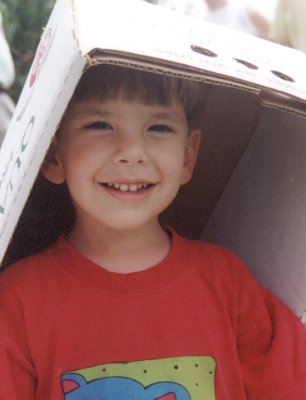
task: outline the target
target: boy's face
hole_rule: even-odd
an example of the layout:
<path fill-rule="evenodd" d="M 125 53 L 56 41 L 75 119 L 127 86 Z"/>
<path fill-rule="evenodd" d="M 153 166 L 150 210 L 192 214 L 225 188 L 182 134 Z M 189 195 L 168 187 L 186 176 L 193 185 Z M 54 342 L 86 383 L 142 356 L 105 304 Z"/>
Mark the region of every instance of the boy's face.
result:
<path fill-rule="evenodd" d="M 151 223 L 156 224 L 158 216 L 173 200 L 181 184 L 188 182 L 191 177 L 197 154 L 200 133 L 195 131 L 188 135 L 188 127 L 183 107 L 175 101 L 169 106 L 147 105 L 137 101 L 128 102 L 119 97 L 118 99 L 102 102 L 96 99 L 71 104 L 61 125 L 60 133 L 42 168 L 44 175 L 55 184 L 66 181 L 76 210 L 76 226 L 91 229 L 95 226 L 120 230 L 130 230 L 149 227 Z"/>

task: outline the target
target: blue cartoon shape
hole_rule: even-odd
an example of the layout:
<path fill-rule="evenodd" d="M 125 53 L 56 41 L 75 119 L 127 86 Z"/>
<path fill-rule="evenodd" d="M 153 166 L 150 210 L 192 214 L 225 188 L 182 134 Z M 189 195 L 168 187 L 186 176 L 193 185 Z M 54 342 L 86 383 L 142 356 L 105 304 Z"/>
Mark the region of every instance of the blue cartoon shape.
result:
<path fill-rule="evenodd" d="M 67 373 L 62 376 L 61 380 L 65 395 L 65 400 L 135 400 L 149 400 L 166 399 L 170 398 L 174 400 L 192 400 L 187 390 L 182 386 L 176 383 L 166 382 L 156 383 L 145 387 L 140 383 L 133 379 L 122 377 L 110 377 L 98 379 L 87 382 L 84 377 L 76 373 Z"/>

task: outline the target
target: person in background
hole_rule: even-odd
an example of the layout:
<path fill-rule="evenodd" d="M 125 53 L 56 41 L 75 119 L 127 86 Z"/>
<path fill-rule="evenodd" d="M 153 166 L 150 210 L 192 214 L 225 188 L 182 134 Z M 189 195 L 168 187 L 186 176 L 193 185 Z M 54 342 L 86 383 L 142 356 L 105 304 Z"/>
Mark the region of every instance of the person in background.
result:
<path fill-rule="evenodd" d="M 208 7 L 205 19 L 211 22 L 230 28 L 239 30 L 249 34 L 253 34 L 262 38 L 266 38 L 269 30 L 269 21 L 260 13 L 257 10 L 250 8 L 246 5 L 225 0 L 205 0 Z"/>
<path fill-rule="evenodd" d="M 269 39 L 279 43 L 302 51 L 306 53 L 306 0 L 279 0 L 276 11 L 275 17 L 271 25 L 269 33 Z"/>
<path fill-rule="evenodd" d="M 203 0 L 156 0 L 155 3 L 157 5 L 173 11 L 179 12 L 179 13 L 188 15 L 193 17 L 202 18 L 206 15 L 205 14 L 206 9 L 203 4 Z"/>
<path fill-rule="evenodd" d="M 5 35 L 2 22 L 2 15 L 0 10 L 0 147 L 3 140 L 6 132 L 14 110 L 15 106 L 12 99 L 6 92 L 12 84 L 15 78 L 15 70 L 13 61 L 9 46 L 7 41 Z"/>

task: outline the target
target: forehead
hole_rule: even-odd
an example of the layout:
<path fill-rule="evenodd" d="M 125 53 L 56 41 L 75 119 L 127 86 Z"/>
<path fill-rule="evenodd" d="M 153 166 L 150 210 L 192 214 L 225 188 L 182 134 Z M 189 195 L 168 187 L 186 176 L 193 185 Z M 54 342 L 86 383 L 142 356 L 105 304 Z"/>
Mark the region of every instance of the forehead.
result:
<path fill-rule="evenodd" d="M 121 96 L 115 97 L 117 98 L 106 100 L 101 100 L 98 98 L 94 98 L 77 102 L 72 102 L 67 109 L 62 123 L 77 119 L 81 120 L 89 118 L 107 119 L 108 118 L 126 118 L 130 116 L 137 118 L 146 118 L 166 119 L 180 123 L 186 123 L 186 113 L 181 103 L 177 100 L 173 99 L 169 105 L 162 105 L 158 103 L 148 104 L 144 103 L 139 100 L 128 100 Z"/>

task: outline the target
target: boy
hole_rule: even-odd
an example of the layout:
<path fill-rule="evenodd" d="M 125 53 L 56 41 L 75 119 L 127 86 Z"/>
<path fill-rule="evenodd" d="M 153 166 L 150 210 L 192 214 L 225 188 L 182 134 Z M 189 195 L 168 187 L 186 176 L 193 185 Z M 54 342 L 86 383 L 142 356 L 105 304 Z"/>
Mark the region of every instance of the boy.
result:
<path fill-rule="evenodd" d="M 306 399 L 306 333 L 301 323 L 279 300 L 258 285 L 235 255 L 219 247 L 182 238 L 170 228 L 159 225 L 158 216 L 173 200 L 180 186 L 191 178 L 199 145 L 200 133 L 196 126 L 197 105 L 201 100 L 197 93 L 198 84 L 164 76 L 115 66 L 94 66 L 84 74 L 72 98 L 42 167 L 43 175 L 54 184 L 67 184 L 74 210 L 74 217 L 69 231 L 44 251 L 26 258 L 7 270 L 1 280 L 0 337 L 0 392 L 3 399 L 117 400 L 122 399 L 231 399 Z"/>

